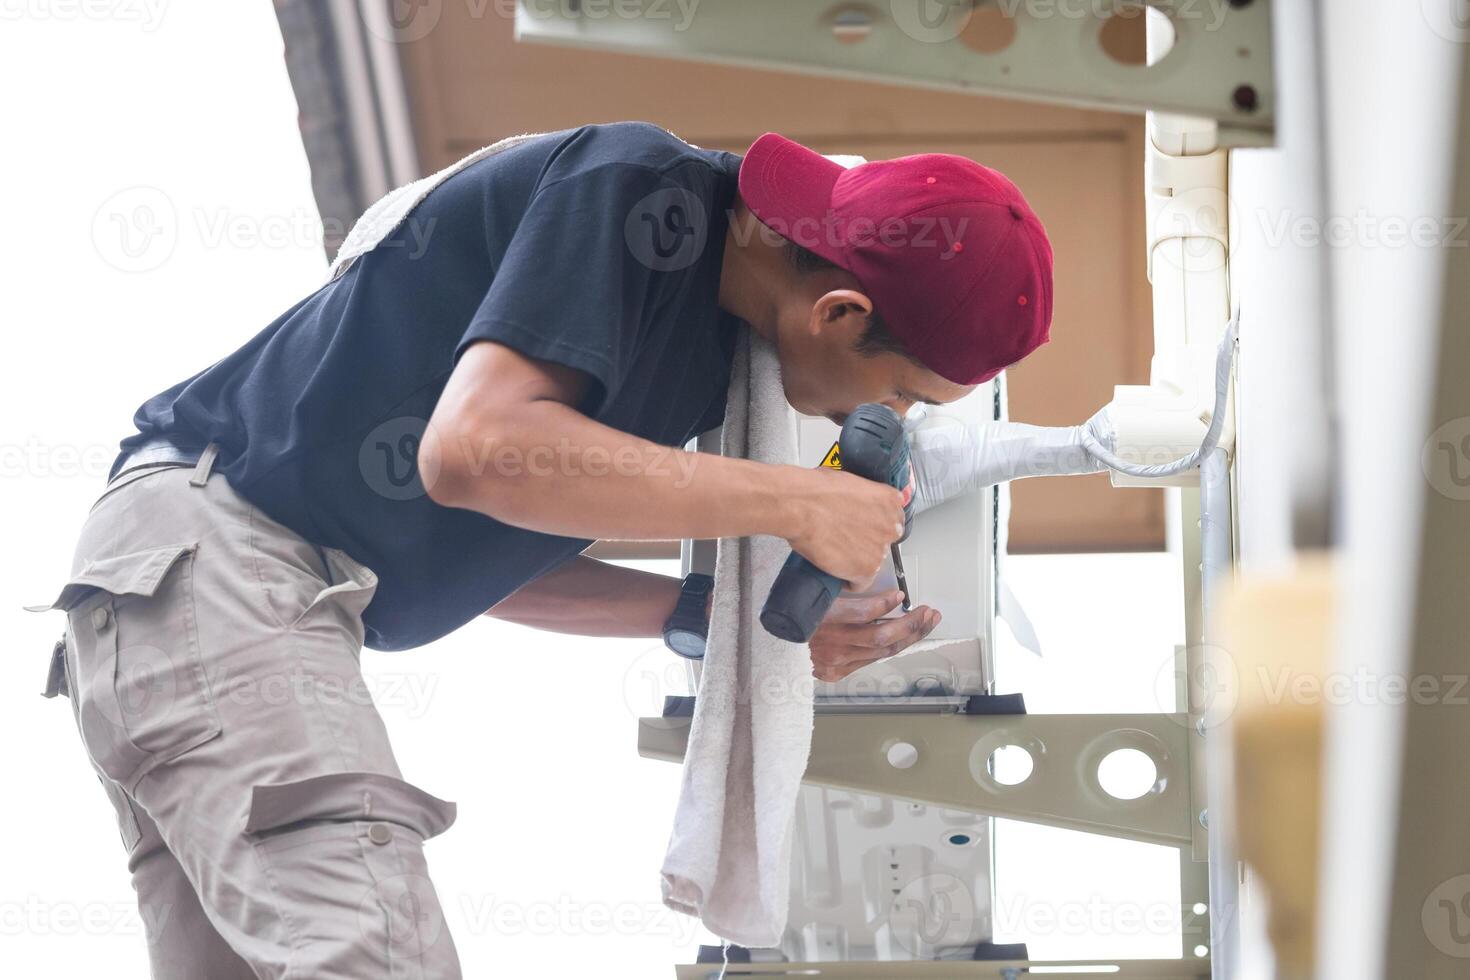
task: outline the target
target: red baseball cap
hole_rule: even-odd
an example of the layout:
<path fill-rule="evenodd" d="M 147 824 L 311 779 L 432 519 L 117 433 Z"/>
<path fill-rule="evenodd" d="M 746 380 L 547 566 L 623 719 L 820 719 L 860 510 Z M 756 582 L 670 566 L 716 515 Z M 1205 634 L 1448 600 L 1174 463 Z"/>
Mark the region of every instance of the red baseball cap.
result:
<path fill-rule="evenodd" d="M 1045 229 L 1016 186 L 999 172 L 954 154 L 924 154 L 862 164 L 848 169 L 779 134 L 767 133 L 754 142 L 741 163 L 739 194 L 760 221 L 775 232 L 855 275 L 894 334 L 924 365 L 952 382 L 967 385 L 986 382 L 1048 341 L 1053 302 L 1053 255 Z"/>

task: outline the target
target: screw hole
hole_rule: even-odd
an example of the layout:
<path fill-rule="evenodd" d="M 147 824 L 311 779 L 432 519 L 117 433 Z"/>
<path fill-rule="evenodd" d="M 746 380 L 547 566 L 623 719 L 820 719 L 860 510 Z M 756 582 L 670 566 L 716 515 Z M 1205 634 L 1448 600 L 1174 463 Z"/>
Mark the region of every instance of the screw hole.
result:
<path fill-rule="evenodd" d="M 969 15 L 959 37 L 961 43 L 978 54 L 996 54 L 1010 47 L 1017 35 L 1017 26 L 1014 18 L 1007 15 L 1000 5 L 977 6 Z"/>
<path fill-rule="evenodd" d="M 1154 790 L 1158 779 L 1157 767 L 1152 759 L 1145 753 L 1136 749 L 1115 749 L 1102 759 L 1098 766 L 1097 777 L 1099 783 L 1108 795 L 1119 800 L 1132 800 L 1140 798 Z"/>
<path fill-rule="evenodd" d="M 887 760 L 892 767 L 898 769 L 907 769 L 913 767 L 918 762 L 918 749 L 910 743 L 904 742 L 896 742 L 887 748 L 886 753 Z"/>
<path fill-rule="evenodd" d="M 872 13 L 864 7 L 856 6 L 840 9 L 832 17 L 832 34 L 838 42 L 846 44 L 855 44 L 863 42 L 871 35 L 874 25 L 874 19 Z"/>
<path fill-rule="evenodd" d="M 993 751 L 987 761 L 987 771 L 996 782 L 1006 786 L 1015 786 L 1024 783 L 1031 775 L 1034 769 L 1034 761 L 1030 753 L 1024 748 L 1018 745 L 1004 745 Z"/>
<path fill-rule="evenodd" d="M 1236 108 L 1244 112 L 1255 112 L 1259 106 L 1259 97 L 1256 89 L 1250 85 L 1241 85 L 1235 89 L 1232 95 L 1232 100 Z"/>

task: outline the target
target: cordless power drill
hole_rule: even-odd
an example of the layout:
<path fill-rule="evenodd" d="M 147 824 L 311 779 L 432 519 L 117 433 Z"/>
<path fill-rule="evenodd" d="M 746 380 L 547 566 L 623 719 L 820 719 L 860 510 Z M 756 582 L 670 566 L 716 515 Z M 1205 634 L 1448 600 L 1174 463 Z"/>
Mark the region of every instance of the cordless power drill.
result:
<path fill-rule="evenodd" d="M 913 497 L 908 447 L 900 417 L 891 409 L 875 402 L 859 405 L 844 421 L 838 442 L 838 460 L 841 470 L 904 490 L 904 528 L 901 540 L 907 537 L 911 526 Z M 843 586 L 844 581 L 824 571 L 793 550 L 779 572 L 762 609 L 759 621 L 774 637 L 793 642 L 809 641 Z M 892 555 L 905 610 L 910 606 L 897 542 L 893 544 Z"/>

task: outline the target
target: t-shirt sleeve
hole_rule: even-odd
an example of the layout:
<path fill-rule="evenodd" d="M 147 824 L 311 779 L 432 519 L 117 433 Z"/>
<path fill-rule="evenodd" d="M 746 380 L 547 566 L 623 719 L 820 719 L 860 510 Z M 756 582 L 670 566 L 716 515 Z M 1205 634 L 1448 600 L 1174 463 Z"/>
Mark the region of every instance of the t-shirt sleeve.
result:
<path fill-rule="evenodd" d="M 657 252 L 645 257 L 640 249 L 643 213 L 667 198 L 693 197 L 690 192 L 648 167 L 611 163 L 543 186 L 533 196 L 497 270 L 492 283 L 457 348 L 456 359 L 472 342 L 499 342 L 527 356 L 563 365 L 589 374 L 598 387 L 583 402 L 584 410 L 592 411 L 621 386 L 636 358 L 646 325 L 657 306 L 664 275 Z"/>

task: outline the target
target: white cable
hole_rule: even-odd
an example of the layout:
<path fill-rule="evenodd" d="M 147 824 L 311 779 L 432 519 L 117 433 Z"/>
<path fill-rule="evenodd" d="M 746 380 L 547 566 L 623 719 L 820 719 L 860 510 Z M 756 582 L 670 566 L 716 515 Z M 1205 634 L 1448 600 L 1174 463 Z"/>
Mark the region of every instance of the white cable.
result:
<path fill-rule="evenodd" d="M 1237 307 L 1218 349 L 1215 374 L 1216 392 L 1211 423 L 1199 448 L 1184 457 L 1163 464 L 1147 465 L 1127 462 L 1099 442 L 1093 434 L 1085 428 L 1080 431 L 1080 438 L 1090 454 L 1098 461 L 1119 472 L 1139 478 L 1155 478 L 1173 476 L 1193 468 L 1210 452 L 1216 448 L 1223 428 L 1228 398 L 1231 370 L 1237 335 L 1239 312 Z"/>

